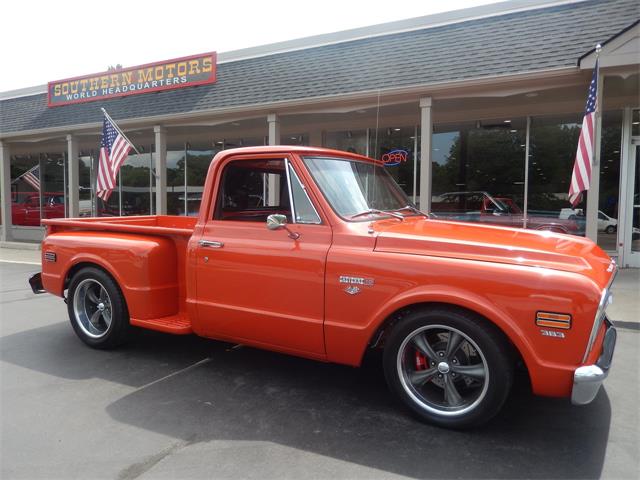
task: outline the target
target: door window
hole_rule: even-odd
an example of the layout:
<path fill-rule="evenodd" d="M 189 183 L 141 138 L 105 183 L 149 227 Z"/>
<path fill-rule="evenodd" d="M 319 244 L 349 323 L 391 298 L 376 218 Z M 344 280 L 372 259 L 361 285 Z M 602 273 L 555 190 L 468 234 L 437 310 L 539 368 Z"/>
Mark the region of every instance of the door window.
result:
<path fill-rule="evenodd" d="M 288 163 L 292 196 L 294 209 L 295 223 L 316 224 L 320 224 L 321 220 L 300 180 L 292 166 Z"/>
<path fill-rule="evenodd" d="M 262 159 L 258 160 L 240 160 L 232 161 L 224 167 L 222 174 L 222 181 L 218 196 L 214 218 L 218 220 L 225 220 L 259 222 L 266 222 L 267 217 L 272 214 L 283 214 L 287 216 L 288 221 L 292 222 L 290 201 L 284 159 Z"/>

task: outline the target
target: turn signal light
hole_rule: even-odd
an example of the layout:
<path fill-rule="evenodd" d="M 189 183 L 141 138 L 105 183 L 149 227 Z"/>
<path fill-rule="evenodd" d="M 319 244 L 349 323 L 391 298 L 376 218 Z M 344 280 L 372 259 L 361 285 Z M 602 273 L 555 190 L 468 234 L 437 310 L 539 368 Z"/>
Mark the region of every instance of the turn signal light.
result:
<path fill-rule="evenodd" d="M 562 329 L 571 329 L 571 315 L 547 312 L 536 312 L 536 325 L 542 327 L 546 327 Z"/>

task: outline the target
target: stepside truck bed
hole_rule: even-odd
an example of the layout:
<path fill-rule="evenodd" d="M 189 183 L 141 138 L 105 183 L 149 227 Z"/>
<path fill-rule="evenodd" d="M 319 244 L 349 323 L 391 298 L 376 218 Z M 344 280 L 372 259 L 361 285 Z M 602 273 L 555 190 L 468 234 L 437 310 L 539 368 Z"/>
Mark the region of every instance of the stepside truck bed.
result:
<path fill-rule="evenodd" d="M 187 245 L 195 228 L 196 218 L 175 216 L 138 216 L 134 217 L 109 217 L 42 220 L 47 229 L 42 254 L 43 269 L 41 282 L 44 289 L 62 297 L 74 272 L 89 264 L 97 265 L 115 279 L 127 302 L 131 324 L 170 333 L 186 334 L 192 332 L 187 309 Z"/>

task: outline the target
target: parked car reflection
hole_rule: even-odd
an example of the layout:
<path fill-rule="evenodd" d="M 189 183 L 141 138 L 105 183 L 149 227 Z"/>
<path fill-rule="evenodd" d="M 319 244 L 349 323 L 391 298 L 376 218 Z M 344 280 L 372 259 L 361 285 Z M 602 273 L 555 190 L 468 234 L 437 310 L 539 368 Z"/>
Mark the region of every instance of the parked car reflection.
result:
<path fill-rule="evenodd" d="M 511 197 L 494 197 L 486 191 L 466 191 L 464 192 L 447 192 L 434 197 L 432 204 L 432 211 L 436 218 L 475 222 L 479 222 L 512 227 L 524 227 L 524 214 L 521 209 Z M 583 236 L 585 232 L 585 225 L 584 218 L 574 214 L 568 218 L 560 218 L 560 212 L 554 211 L 529 210 L 527 217 L 527 229 L 544 230 Z"/>

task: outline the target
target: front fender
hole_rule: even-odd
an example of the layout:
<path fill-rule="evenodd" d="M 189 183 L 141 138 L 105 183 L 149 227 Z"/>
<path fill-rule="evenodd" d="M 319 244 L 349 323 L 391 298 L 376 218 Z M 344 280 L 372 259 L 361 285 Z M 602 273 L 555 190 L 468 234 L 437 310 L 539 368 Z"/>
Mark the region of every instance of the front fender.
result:
<path fill-rule="evenodd" d="M 472 292 L 450 286 L 438 285 L 422 285 L 403 292 L 387 301 L 377 309 L 366 325 L 348 325 L 329 322 L 325 322 L 325 333 L 329 360 L 356 366 L 360 365 L 366 349 L 379 329 L 394 313 L 414 305 L 437 304 L 447 304 L 463 308 L 474 312 L 484 317 L 496 325 L 511 341 L 521 354 L 526 364 L 537 364 L 540 360 L 535 353 L 533 346 L 516 323 L 501 309 L 484 298 Z"/>

